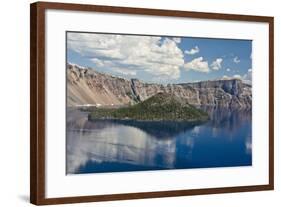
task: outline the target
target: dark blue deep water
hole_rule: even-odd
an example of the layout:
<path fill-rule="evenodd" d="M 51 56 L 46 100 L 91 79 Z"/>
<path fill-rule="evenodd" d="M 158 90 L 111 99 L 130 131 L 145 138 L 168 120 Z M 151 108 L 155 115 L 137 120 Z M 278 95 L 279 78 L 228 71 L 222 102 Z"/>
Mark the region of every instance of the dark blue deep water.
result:
<path fill-rule="evenodd" d="M 127 121 L 97 121 L 91 122 L 87 121 L 87 113 L 71 109 L 68 109 L 67 122 L 67 151 L 66 170 L 67 174 L 135 171 L 150 170 L 202 168 L 219 167 L 248 166 L 252 164 L 252 137 L 251 110 L 203 108 L 209 113 L 210 120 L 202 124 L 191 124 L 183 122 L 149 122 Z"/>

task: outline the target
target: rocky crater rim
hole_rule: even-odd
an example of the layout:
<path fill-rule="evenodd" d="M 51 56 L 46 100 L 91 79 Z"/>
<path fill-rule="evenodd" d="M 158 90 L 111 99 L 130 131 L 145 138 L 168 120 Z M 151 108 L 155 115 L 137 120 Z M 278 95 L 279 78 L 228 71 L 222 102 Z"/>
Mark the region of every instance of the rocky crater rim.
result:
<path fill-rule="evenodd" d="M 171 94 L 186 100 L 190 104 L 196 106 L 217 106 L 231 108 L 231 107 L 246 108 L 251 108 L 252 102 L 252 90 L 251 85 L 245 83 L 241 80 L 237 79 L 219 80 L 212 80 L 188 83 L 174 83 L 163 85 L 165 84 L 153 83 L 146 83 L 136 78 L 128 79 L 103 73 L 91 68 L 81 67 L 75 64 L 67 64 L 67 106 L 106 106 L 110 107 L 134 105 L 143 101 L 161 92 Z"/>
<path fill-rule="evenodd" d="M 151 82 L 146 82 L 137 78 L 133 78 L 129 79 L 116 75 L 114 75 L 104 72 L 99 71 L 91 67 L 86 67 L 82 66 L 72 63 L 67 63 L 67 69 L 77 70 L 87 76 L 96 75 L 108 76 L 112 78 L 120 79 L 126 81 L 131 81 L 133 85 L 135 83 L 140 83 L 148 85 L 154 85 L 169 86 L 173 85 L 180 86 L 187 86 L 187 85 L 196 87 L 195 86 L 199 87 L 203 85 L 203 84 L 214 83 L 220 84 L 221 83 L 228 83 L 239 82 L 250 87 L 251 87 L 251 84 L 247 83 L 244 83 L 241 79 L 237 78 L 221 79 L 205 80 L 192 82 L 172 83 L 163 84 Z"/>

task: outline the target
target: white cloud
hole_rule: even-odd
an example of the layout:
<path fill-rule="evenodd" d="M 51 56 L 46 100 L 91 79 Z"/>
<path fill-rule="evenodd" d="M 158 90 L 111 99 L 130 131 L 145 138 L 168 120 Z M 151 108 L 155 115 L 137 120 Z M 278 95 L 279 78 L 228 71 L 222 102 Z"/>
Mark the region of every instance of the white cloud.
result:
<path fill-rule="evenodd" d="M 195 47 L 189 50 L 185 50 L 184 53 L 189 55 L 193 55 L 200 52 L 200 50 L 198 46 L 195 46 Z"/>
<path fill-rule="evenodd" d="M 123 68 L 113 67 L 115 68 L 111 68 L 116 72 L 124 75 L 128 75 L 135 76 L 136 75 L 136 71 L 135 70 L 125 69 L 127 68 Z"/>
<path fill-rule="evenodd" d="M 230 80 L 232 78 L 230 76 L 224 75 L 224 77 L 223 75 L 221 79 L 224 80 Z"/>
<path fill-rule="evenodd" d="M 232 78 L 237 79 L 242 79 L 241 75 L 237 74 L 236 74 L 232 76 L 234 77 Z"/>
<path fill-rule="evenodd" d="M 237 56 L 233 58 L 233 62 L 237 64 L 241 61 L 240 60 Z"/>
<path fill-rule="evenodd" d="M 219 70 L 221 68 L 221 64 L 223 60 L 222 58 L 217 58 L 216 60 L 212 62 L 211 67 L 213 70 Z"/>
<path fill-rule="evenodd" d="M 103 67 L 104 65 L 104 61 L 100 60 L 96 58 L 94 58 L 90 60 L 92 61 L 92 62 L 99 67 Z"/>
<path fill-rule="evenodd" d="M 142 36 L 120 35 L 99 34 L 81 33 L 68 33 L 68 48 L 91 60 L 97 67 L 109 69 L 116 72 L 131 75 L 136 74 L 136 71 L 145 72 L 153 76 L 160 76 L 169 79 L 178 79 L 180 75 L 180 69 L 184 64 L 184 56 L 182 51 L 176 44 L 180 42 L 180 38 L 164 38 L 152 36 Z M 134 72 L 129 72 L 130 69 Z"/>
<path fill-rule="evenodd" d="M 249 83 L 253 82 L 252 81 L 252 69 L 248 69 L 248 72 L 247 73 L 243 75 L 243 80 L 244 80 Z"/>
<path fill-rule="evenodd" d="M 227 80 L 238 79 L 242 79 L 241 75 L 237 74 L 236 74 L 232 76 L 228 76 L 226 75 L 222 76 L 221 80 L 222 79 L 223 80 Z"/>
<path fill-rule="evenodd" d="M 184 68 L 188 70 L 192 70 L 200 72 L 208 72 L 210 71 L 209 68 L 208 62 L 203 60 L 203 57 L 199 57 L 192 60 L 193 61 L 187 62 L 185 65 L 184 63 Z"/>
<path fill-rule="evenodd" d="M 175 38 L 177 37 L 171 39 L 176 43 L 180 43 L 181 42 L 181 38 Z"/>
<path fill-rule="evenodd" d="M 236 74 L 232 76 L 228 76 L 226 75 L 222 76 L 222 78 L 220 79 L 224 80 L 239 79 L 243 81 L 245 83 L 252 84 L 252 69 L 249 69 L 247 73 L 243 75 Z"/>
<path fill-rule="evenodd" d="M 232 70 L 229 68 L 227 68 L 226 71 L 229 72 Z"/>

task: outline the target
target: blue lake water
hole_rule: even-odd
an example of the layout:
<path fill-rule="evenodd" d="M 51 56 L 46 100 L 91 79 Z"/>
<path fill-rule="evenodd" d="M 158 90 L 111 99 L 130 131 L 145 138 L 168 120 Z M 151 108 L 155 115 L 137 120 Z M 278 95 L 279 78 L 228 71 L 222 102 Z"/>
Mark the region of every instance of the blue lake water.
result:
<path fill-rule="evenodd" d="M 247 166 L 252 165 L 252 137 L 251 110 L 203 108 L 209 113 L 210 120 L 202 124 L 192 124 L 181 122 L 148 122 L 126 121 L 95 121 L 91 122 L 87 120 L 87 113 L 72 109 L 68 109 L 67 122 L 67 135 L 66 174 L 136 171 L 151 170 L 182 169 L 220 167 Z"/>

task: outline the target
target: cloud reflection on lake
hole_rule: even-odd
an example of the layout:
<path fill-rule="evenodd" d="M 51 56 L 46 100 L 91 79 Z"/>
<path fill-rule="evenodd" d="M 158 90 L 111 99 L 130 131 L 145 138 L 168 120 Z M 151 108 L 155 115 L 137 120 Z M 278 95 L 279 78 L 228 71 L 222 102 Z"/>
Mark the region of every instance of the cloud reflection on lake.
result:
<path fill-rule="evenodd" d="M 124 121 L 98 121 L 88 122 L 86 113 L 77 111 L 72 111 L 68 113 L 67 124 L 67 174 L 78 173 L 109 172 L 147 170 L 172 169 L 211 167 L 242 166 L 251 165 L 252 160 L 251 151 L 251 110 L 231 110 L 208 108 L 203 109 L 209 113 L 211 120 L 203 124 L 192 124 L 177 122 L 146 122 Z"/>

